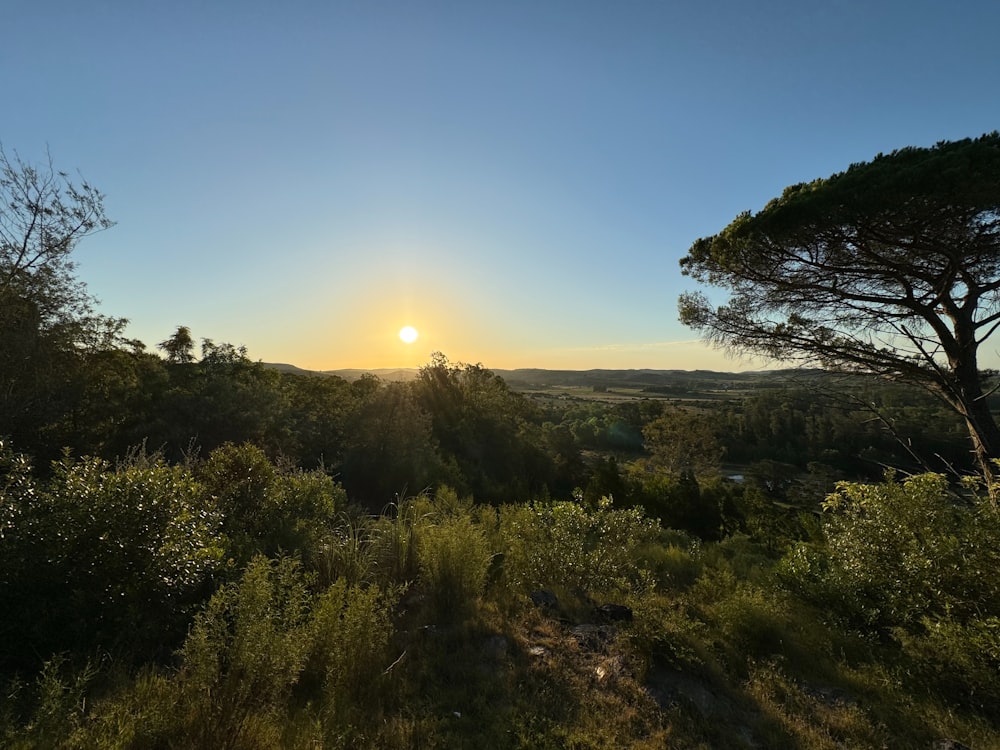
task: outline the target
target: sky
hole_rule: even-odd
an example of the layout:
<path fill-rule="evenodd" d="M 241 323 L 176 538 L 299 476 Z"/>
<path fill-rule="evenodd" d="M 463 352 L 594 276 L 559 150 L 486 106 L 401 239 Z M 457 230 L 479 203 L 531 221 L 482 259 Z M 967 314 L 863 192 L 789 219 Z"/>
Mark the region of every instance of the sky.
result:
<path fill-rule="evenodd" d="M 83 177 L 102 191 L 114 228 L 81 241 L 74 253 L 79 275 L 107 315 L 129 318 L 128 335 L 154 347 L 184 324 L 194 337 L 246 346 L 251 359 L 315 369 L 418 367 L 437 350 L 452 360 L 494 368 L 748 370 L 767 365 L 714 351 L 677 320 L 677 296 L 700 288 L 677 265 L 695 239 L 721 231 L 740 211 L 757 211 L 789 185 L 831 175 L 881 152 L 980 135 L 1000 128 L 1000 3 L 988 0 L 949 4 L 922 0 L 604 0 L 356 0 L 171 0 L 3 0 L 0 54 L 0 141 L 6 151 Z M 397 333 L 408 324 L 420 333 L 409 345 Z"/>

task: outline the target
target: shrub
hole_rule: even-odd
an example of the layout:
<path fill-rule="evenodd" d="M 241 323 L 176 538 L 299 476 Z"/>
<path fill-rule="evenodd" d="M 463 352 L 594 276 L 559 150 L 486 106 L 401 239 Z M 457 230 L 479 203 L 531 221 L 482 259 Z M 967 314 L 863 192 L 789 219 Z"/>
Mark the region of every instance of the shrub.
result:
<path fill-rule="evenodd" d="M 658 538 L 659 526 L 639 509 L 614 509 L 610 499 L 604 498 L 593 510 L 573 502 L 536 503 L 531 505 L 503 506 L 500 516 L 501 536 L 504 543 L 506 579 L 514 586 L 532 588 L 553 586 L 589 590 L 627 589 L 640 580 L 638 548 Z"/>
<path fill-rule="evenodd" d="M 965 619 L 999 614 L 1000 584 L 994 573 L 1000 566 L 1000 552 L 994 543 L 1000 532 L 997 512 L 986 502 L 959 503 L 949 492 L 945 478 L 936 474 L 922 474 L 897 482 L 890 474 L 882 483 L 871 485 L 841 482 L 823 506 L 828 564 L 800 547 L 791 551 L 782 571 L 805 592 L 832 594 L 842 604 L 854 609 L 846 614 L 873 624 L 913 627 L 928 615 Z"/>
<path fill-rule="evenodd" d="M 328 735 L 342 735 L 347 727 L 353 724 L 370 722 L 383 697 L 382 684 L 390 678 L 384 673 L 388 662 L 387 650 L 393 631 L 391 616 L 398 594 L 396 589 L 351 586 L 341 579 L 320 595 L 313 608 L 309 637 L 311 646 L 302 679 L 303 697 L 309 697 L 309 687 L 318 686 L 311 691 L 321 696 L 321 720 Z"/>
<path fill-rule="evenodd" d="M 239 747 L 261 728 L 288 698 L 309 654 L 309 631 L 310 593 L 299 564 L 287 557 L 274 562 L 258 556 L 251 561 L 240 580 L 221 589 L 198 617 L 181 652 L 183 662 L 180 677 L 181 700 L 186 706 L 184 731 L 193 747 Z"/>
<path fill-rule="evenodd" d="M 779 577 L 796 591 L 853 623 L 876 628 L 883 637 L 890 637 L 902 647 L 909 673 L 917 678 L 915 682 L 949 701 L 993 715 L 1000 710 L 1000 693 L 995 684 L 1000 661 L 1000 583 L 995 575 L 1000 559 L 996 544 L 1000 531 L 996 509 L 986 500 L 961 501 L 950 493 L 943 477 L 926 473 L 897 482 L 892 476 L 873 486 L 842 482 L 825 503 L 824 524 L 826 544 L 801 544 L 789 550 L 779 565 Z"/>
<path fill-rule="evenodd" d="M 259 555 L 251 560 L 240 580 L 220 588 L 197 618 L 180 653 L 181 663 L 177 672 L 146 670 L 111 696 L 96 702 L 86 723 L 72 723 L 72 705 L 59 709 L 64 718 L 61 736 L 72 734 L 72 740 L 44 746 L 142 748 L 159 747 L 263 748 L 360 746 L 365 734 L 374 734 L 381 721 L 380 706 L 384 703 L 388 644 L 392 634 L 391 613 L 396 601 L 395 591 L 352 586 L 342 579 L 320 592 L 313 591 L 311 576 L 293 559 L 270 560 Z"/>
<path fill-rule="evenodd" d="M 791 619 L 787 602 L 772 592 L 740 581 L 729 594 L 707 607 L 717 626 L 742 659 L 748 656 L 763 656 L 783 652 L 785 639 L 791 641 Z M 694 592 L 695 598 L 699 592 L 697 585 Z"/>
<path fill-rule="evenodd" d="M 271 510 L 268 528 L 262 536 L 262 551 L 266 554 L 299 552 L 304 556 L 327 540 L 335 519 L 347 507 L 347 497 L 344 489 L 328 475 L 319 470 L 307 471 L 296 470 L 281 474 Z"/>
<path fill-rule="evenodd" d="M 388 506 L 381 516 L 375 520 L 373 528 L 373 539 L 375 547 L 378 580 L 384 584 L 405 584 L 416 579 L 419 573 L 418 550 L 418 540 L 422 529 L 433 522 L 435 515 L 432 504 L 428 497 L 422 494 Z"/>
<path fill-rule="evenodd" d="M 448 619 L 456 618 L 468 612 L 475 601 L 483 593 L 492 556 L 483 533 L 466 515 L 449 515 L 423 529 L 419 538 L 418 553 L 422 581 L 426 584 L 433 609 L 439 615 Z"/>
<path fill-rule="evenodd" d="M 1000 716 L 1000 683 L 996 680 L 1000 669 L 1000 618 L 989 617 L 962 623 L 950 618 L 924 618 L 919 629 L 912 633 L 898 628 L 894 633 L 913 665 L 913 670 L 919 677 L 918 684 L 931 686 L 950 703 L 956 703 L 979 710 L 984 715 Z"/>
<path fill-rule="evenodd" d="M 207 460 L 197 467 L 197 475 L 223 514 L 223 529 L 231 540 L 234 557 L 242 564 L 258 553 L 272 556 L 282 553 L 300 552 L 306 555 L 324 545 L 337 516 L 346 506 L 346 496 L 342 488 L 321 471 L 280 471 L 258 447 L 249 444 L 237 445 L 227 444 L 213 451 Z"/>
<path fill-rule="evenodd" d="M 343 513 L 332 533 L 328 534 L 323 542 L 315 545 L 311 552 L 309 560 L 318 573 L 321 585 L 331 585 L 342 577 L 353 584 L 370 582 L 375 575 L 377 562 L 377 551 L 373 543 L 374 536 L 373 523 L 368 517 Z"/>
<path fill-rule="evenodd" d="M 4 747 L 42 748 L 66 746 L 65 739 L 78 732 L 86 720 L 87 693 L 98 671 L 91 663 L 87 663 L 79 671 L 74 671 L 68 659 L 60 654 L 44 663 L 36 679 L 33 694 L 35 706 L 32 718 L 22 734 L 23 744 L 5 743 Z M 1 732 L 0 739 L 4 739 Z"/>
<path fill-rule="evenodd" d="M 0 593 L 0 606 L 6 614 L 1 634 L 13 654 L 42 656 L 66 649 L 85 651 L 97 646 L 157 651 L 183 633 L 190 606 L 200 598 L 203 583 L 218 569 L 225 551 L 216 533 L 220 519 L 188 471 L 153 459 L 115 469 L 101 459 L 65 459 L 54 465 L 52 478 L 44 484 L 34 482 L 23 463 L 15 461 L 2 490 L 0 565 L 5 580 Z"/>
<path fill-rule="evenodd" d="M 697 558 L 697 545 L 671 543 L 663 541 L 656 541 L 639 546 L 636 550 L 636 560 L 640 566 L 651 571 L 661 585 L 678 591 L 685 589 L 695 582 L 702 569 L 702 562 Z"/>

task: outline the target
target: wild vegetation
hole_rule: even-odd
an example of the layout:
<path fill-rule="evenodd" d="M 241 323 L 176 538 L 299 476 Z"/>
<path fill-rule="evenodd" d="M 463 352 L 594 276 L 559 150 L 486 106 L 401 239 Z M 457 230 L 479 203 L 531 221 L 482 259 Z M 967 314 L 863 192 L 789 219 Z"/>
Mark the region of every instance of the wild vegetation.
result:
<path fill-rule="evenodd" d="M 108 226 L 97 191 L 3 157 L 3 189 L 24 198 L 4 201 L 0 308 L 5 340 L 0 361 L 0 686 L 0 745 L 13 748 L 773 748 L 927 748 L 945 740 L 976 748 L 1000 747 L 1000 592 L 996 488 L 979 468 L 964 417 L 907 383 L 813 370 L 755 375 L 608 373 L 507 376 L 437 355 L 409 382 L 338 378 L 267 367 L 233 345 L 200 339 L 182 325 L 153 350 L 121 338 L 122 322 L 101 317 L 73 274 L 68 254 L 79 237 Z M 590 387 L 592 398 L 555 394 L 557 383 Z"/>

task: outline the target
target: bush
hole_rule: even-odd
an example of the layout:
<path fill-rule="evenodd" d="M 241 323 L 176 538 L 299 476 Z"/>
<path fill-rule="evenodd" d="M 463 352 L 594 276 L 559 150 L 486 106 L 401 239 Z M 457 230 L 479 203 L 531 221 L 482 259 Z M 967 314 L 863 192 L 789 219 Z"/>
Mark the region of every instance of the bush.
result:
<path fill-rule="evenodd" d="M 312 591 L 310 576 L 293 560 L 253 558 L 241 579 L 219 590 L 195 623 L 180 653 L 182 663 L 176 672 L 147 667 L 132 678 L 118 676 L 117 687 L 102 699 L 87 701 L 83 689 L 93 676 L 93 669 L 67 677 L 59 660 L 48 666 L 39 680 L 40 695 L 34 716 L 20 732 L 7 735 L 22 742 L 15 747 L 112 748 L 131 749 L 189 747 L 233 748 L 342 747 L 364 746 L 360 740 L 377 733 L 385 696 L 387 649 L 392 632 L 390 614 L 397 597 L 392 590 L 352 587 L 342 580 L 320 592 Z"/>
<path fill-rule="evenodd" d="M 511 585 L 526 588 L 553 587 L 598 591 L 627 590 L 640 581 L 639 549 L 657 538 L 660 530 L 656 522 L 646 517 L 640 509 L 614 509 L 610 499 L 606 498 L 591 510 L 575 502 L 536 503 L 531 505 L 503 506 L 500 515 L 501 536 L 505 550 L 505 576 Z"/>
<path fill-rule="evenodd" d="M 677 543 L 663 540 L 640 545 L 636 550 L 637 563 L 654 574 L 659 585 L 678 591 L 686 589 L 696 581 L 702 570 L 702 564 L 698 557 L 699 545 L 690 543 Z"/>
<path fill-rule="evenodd" d="M 232 747 L 255 746 L 259 737 L 276 719 L 305 665 L 310 649 L 310 592 L 299 564 L 289 558 L 273 561 L 258 557 L 250 562 L 240 581 L 226 586 L 213 596 L 205 611 L 199 615 L 181 652 L 182 666 L 179 678 L 180 700 L 185 709 L 181 714 L 182 732 L 188 745 L 194 747 Z"/>
<path fill-rule="evenodd" d="M 872 627 L 899 644 L 918 683 L 950 701 L 988 713 L 1000 712 L 1000 692 L 995 685 L 1000 662 L 1000 585 L 995 572 L 1000 565 L 996 540 L 1000 535 L 997 510 L 986 500 L 963 501 L 950 493 L 943 476 L 926 473 L 897 482 L 891 475 L 877 485 L 841 483 L 825 503 L 823 521 L 826 543 L 800 544 L 789 551 L 779 564 L 779 575 L 792 589 L 856 625 Z"/>
<path fill-rule="evenodd" d="M 996 680 L 1000 669 L 1000 618 L 989 617 L 962 623 L 950 618 L 925 618 L 917 632 L 912 633 L 899 629 L 895 633 L 919 678 L 918 684 L 931 686 L 951 703 L 974 708 L 988 716 L 1000 716 L 1000 683 Z"/>
<path fill-rule="evenodd" d="M 876 625 L 914 627 L 926 616 L 943 616 L 959 620 L 1000 614 L 1000 583 L 994 573 L 1000 566 L 1000 553 L 994 541 L 1000 537 L 1000 517 L 986 501 L 960 502 L 950 493 L 944 477 L 936 474 L 922 474 L 897 482 L 890 474 L 882 483 L 871 485 L 842 482 L 824 504 L 827 563 L 801 546 L 791 551 L 782 569 L 789 580 L 806 593 L 833 595 L 836 601 L 852 610 L 844 613 L 856 619 Z"/>
<path fill-rule="evenodd" d="M 259 448 L 249 444 L 239 445 L 227 444 L 213 451 L 207 460 L 197 467 L 197 475 L 223 514 L 223 530 L 230 537 L 234 556 L 239 563 L 244 563 L 257 553 L 274 556 L 280 553 L 300 552 L 307 556 L 325 544 L 338 513 L 346 507 L 346 495 L 341 487 L 321 471 L 280 471 Z"/>
<path fill-rule="evenodd" d="M 6 614 L 0 634 L 12 654 L 24 660 L 30 653 L 44 657 L 66 649 L 84 653 L 96 646 L 158 652 L 183 634 L 190 608 L 203 595 L 203 584 L 220 566 L 225 551 L 217 535 L 219 516 L 187 469 L 169 466 L 154 457 L 115 469 L 99 459 L 62 460 L 54 465 L 52 478 L 45 484 L 34 481 L 26 463 L 7 455 L 9 471 L 0 494 L 0 524 L 5 542 L 0 547 L 0 567 L 3 571 L 0 605 Z"/>
<path fill-rule="evenodd" d="M 366 725 L 375 725 L 391 630 L 390 614 L 396 595 L 380 588 L 356 588 L 341 580 L 320 593 L 312 592 L 310 576 L 292 559 L 269 560 L 259 555 L 250 562 L 241 579 L 220 589 L 197 619 L 181 651 L 181 667 L 173 676 L 140 675 L 131 688 L 95 707 L 88 736 L 78 746 L 96 746 L 98 737 L 114 737 L 116 747 L 152 747 L 273 748 L 289 746 L 351 746 L 350 737 Z"/>
<path fill-rule="evenodd" d="M 476 601 L 483 593 L 492 556 L 483 533 L 466 515 L 449 515 L 423 529 L 419 538 L 418 553 L 422 581 L 427 586 L 429 599 L 436 614 L 447 619 L 455 619 L 469 612 Z"/>
<path fill-rule="evenodd" d="M 791 620 L 788 604 L 773 592 L 741 581 L 735 585 L 730 593 L 706 607 L 712 619 L 741 660 L 747 657 L 766 656 L 783 652 L 785 647 L 784 640 L 792 641 Z M 697 584 L 693 592 L 693 598 L 698 599 L 701 592 Z M 712 583 L 705 588 L 712 589 Z"/>
<path fill-rule="evenodd" d="M 376 576 L 377 550 L 374 543 L 373 521 L 366 516 L 343 513 L 332 532 L 326 536 L 325 540 L 312 549 L 309 558 L 310 563 L 318 573 L 321 585 L 331 585 L 341 577 L 353 584 L 368 583 Z"/>
<path fill-rule="evenodd" d="M 422 529 L 431 524 L 437 514 L 430 498 L 425 493 L 390 505 L 375 522 L 373 530 L 378 578 L 383 584 L 406 584 L 416 579 L 419 573 L 418 542 Z"/>

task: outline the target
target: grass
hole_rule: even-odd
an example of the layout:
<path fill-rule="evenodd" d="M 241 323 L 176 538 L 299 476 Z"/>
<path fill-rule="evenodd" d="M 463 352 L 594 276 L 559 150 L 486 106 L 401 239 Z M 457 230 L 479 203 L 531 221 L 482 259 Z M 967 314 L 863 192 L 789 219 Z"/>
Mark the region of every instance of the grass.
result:
<path fill-rule="evenodd" d="M 176 662 L 125 673 L 112 664 L 77 666 L 56 657 L 34 684 L 6 690 L 0 708 L 0 745 L 16 748 L 434 748 L 772 748 L 925 748 L 947 737 L 977 748 L 1000 747 L 1000 726 L 994 713 L 955 703 L 931 685 L 913 683 L 912 660 L 885 632 L 863 631 L 784 587 L 775 572 L 778 561 L 765 547 L 744 536 L 705 545 L 649 524 L 635 511 L 550 504 L 484 510 L 443 492 L 440 503 L 421 497 L 380 519 L 340 518 L 329 537 L 342 546 L 301 561 L 253 559 L 241 579 L 221 588 L 194 621 Z M 603 603 L 628 604 L 632 621 L 608 623 L 594 612 Z M 558 595 L 556 607 L 536 607 L 528 594 L 543 584 Z"/>

